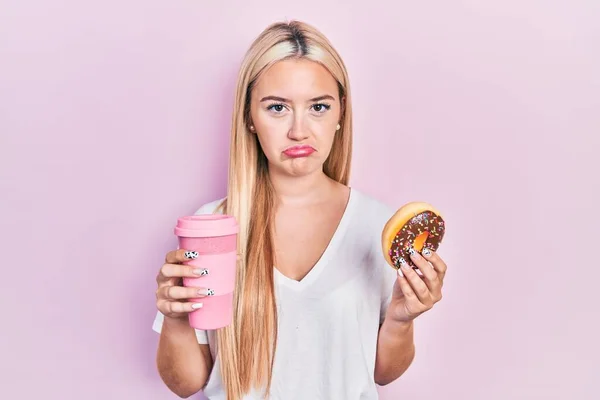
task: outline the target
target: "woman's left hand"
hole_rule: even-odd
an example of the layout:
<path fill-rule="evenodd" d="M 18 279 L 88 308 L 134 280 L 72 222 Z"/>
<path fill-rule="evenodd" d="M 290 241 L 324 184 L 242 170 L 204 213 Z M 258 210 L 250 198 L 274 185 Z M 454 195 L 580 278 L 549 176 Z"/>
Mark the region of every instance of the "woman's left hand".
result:
<path fill-rule="evenodd" d="M 423 276 L 421 276 L 410 266 L 406 262 L 400 269 L 402 274 L 398 274 L 398 277 L 394 285 L 391 303 L 389 305 L 386 317 L 399 322 L 408 322 L 414 320 L 416 317 L 429 310 L 442 299 L 442 287 L 447 268 L 445 262 L 440 258 L 438 254 L 428 249 L 423 249 L 422 255 L 415 251 L 411 254 L 411 259 L 421 272 Z"/>

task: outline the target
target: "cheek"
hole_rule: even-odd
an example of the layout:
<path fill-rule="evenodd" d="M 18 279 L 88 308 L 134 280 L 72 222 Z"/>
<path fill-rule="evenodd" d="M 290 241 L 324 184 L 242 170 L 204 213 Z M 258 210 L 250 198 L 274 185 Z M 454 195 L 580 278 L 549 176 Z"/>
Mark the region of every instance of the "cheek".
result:
<path fill-rule="evenodd" d="M 268 110 L 261 108 L 257 107 L 253 107 L 251 111 L 251 118 L 255 126 L 258 131 L 268 132 L 271 134 L 280 131 L 289 125 L 286 118 L 276 118 L 271 115 Z"/>
<path fill-rule="evenodd" d="M 258 132 L 256 134 L 261 147 L 267 158 L 279 153 L 279 150 L 282 145 L 282 135 L 275 129 L 266 125 L 257 126 Z M 285 139 L 285 134 L 283 136 Z"/>
<path fill-rule="evenodd" d="M 276 147 L 277 145 L 278 136 L 281 136 L 280 132 L 282 131 L 281 123 L 265 115 L 261 110 L 251 112 L 251 116 L 256 133 L 261 146 L 266 154 L 269 154 L 272 148 Z"/>
<path fill-rule="evenodd" d="M 334 124 L 330 121 L 316 121 L 311 125 L 311 129 L 314 134 L 321 143 L 322 145 L 326 145 L 331 146 L 336 133 L 337 120 Z"/>

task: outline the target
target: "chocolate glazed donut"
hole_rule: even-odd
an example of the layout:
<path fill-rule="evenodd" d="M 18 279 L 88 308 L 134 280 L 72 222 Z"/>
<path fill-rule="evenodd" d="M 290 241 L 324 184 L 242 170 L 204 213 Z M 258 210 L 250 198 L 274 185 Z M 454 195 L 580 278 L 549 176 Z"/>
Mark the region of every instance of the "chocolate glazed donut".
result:
<path fill-rule="evenodd" d="M 446 229 L 446 224 L 440 212 L 431 205 L 425 202 L 409 202 L 397 210 L 394 214 L 387 222 L 382 232 L 382 250 L 387 263 L 392 267 L 396 269 L 400 268 L 403 259 L 406 263 L 416 269 L 415 265 L 410 258 L 409 252 L 411 248 L 420 253 L 425 247 L 436 252 L 443 239 Z"/>
<path fill-rule="evenodd" d="M 408 252 L 410 248 L 414 248 L 415 250 L 420 252 L 423 248 L 427 248 L 433 251 L 437 250 L 444 236 L 445 230 L 445 222 L 441 216 L 429 210 L 420 213 L 411 218 L 397 233 L 392 242 L 389 252 L 390 259 L 396 268 L 400 268 L 400 258 L 403 258 L 412 268 L 417 268 L 411 260 Z"/>

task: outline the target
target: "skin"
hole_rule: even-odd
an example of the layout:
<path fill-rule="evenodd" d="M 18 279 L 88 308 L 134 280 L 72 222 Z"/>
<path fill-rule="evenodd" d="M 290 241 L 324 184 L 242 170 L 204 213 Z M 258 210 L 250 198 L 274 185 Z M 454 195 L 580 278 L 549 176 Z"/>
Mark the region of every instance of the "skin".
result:
<path fill-rule="evenodd" d="M 398 277 L 394 285 L 392 298 L 383 323 L 380 328 L 378 338 L 375 371 L 375 381 L 380 385 L 385 385 L 394 381 L 406 371 L 414 358 L 415 350 L 413 337 L 414 331 L 414 319 L 431 309 L 441 299 L 443 282 L 447 269 L 447 265 L 437 253 L 430 251 L 424 251 L 421 255 L 417 252 L 410 256 L 422 275 L 405 265 L 398 270 Z"/>
<path fill-rule="evenodd" d="M 192 267 L 181 264 L 188 260 L 185 249 L 171 251 L 166 255 L 165 262 L 158 272 L 157 279 L 156 304 L 159 311 L 164 314 L 164 320 L 157 351 L 157 366 L 159 374 L 169 389 L 182 398 L 186 398 L 198 392 L 203 388 L 209 377 L 213 362 L 208 345 L 198 344 L 195 333 L 188 321 L 188 313 L 194 310 L 193 304 L 186 299 L 200 297 L 197 293 L 198 289 L 182 287 L 182 277 L 199 277 Z"/>
<path fill-rule="evenodd" d="M 350 191 L 348 187 L 330 179 L 323 173 L 323 165 L 329 154 L 343 110 L 344 100 L 339 98 L 336 81 L 324 67 L 311 61 L 293 59 L 275 63 L 259 80 L 251 93 L 249 129 L 256 134 L 269 163 L 270 178 L 276 193 L 275 230 L 276 268 L 290 279 L 301 280 L 311 270 L 327 246 L 345 210 Z M 185 300 L 197 296 L 197 289 L 181 287 L 181 276 L 196 276 L 191 268 L 181 264 L 185 260 L 185 249 L 168 253 L 157 278 L 157 307 L 165 315 L 164 330 L 160 340 L 158 356 L 159 372 L 169 388 L 182 397 L 187 397 L 201 390 L 209 376 L 213 362 L 207 345 L 198 345 L 194 334 L 187 321 L 187 313 L 193 310 L 193 304 Z M 395 380 L 405 372 L 414 358 L 413 321 L 440 300 L 443 281 L 447 266 L 435 252 L 426 257 L 416 253 L 412 258 L 421 271 L 422 277 L 410 268 L 401 271 L 394 286 L 392 300 L 379 331 L 374 379 L 381 386 Z M 291 145 L 306 144 L 317 150 L 308 157 L 290 158 L 282 152 Z M 321 227 L 316 234 L 313 226 Z"/>
<path fill-rule="evenodd" d="M 287 60 L 276 64 L 266 72 L 253 91 L 251 99 L 251 125 L 269 162 L 270 177 L 277 196 L 274 243 L 276 254 L 276 268 L 283 274 L 295 280 L 301 280 L 312 268 L 327 246 L 343 214 L 349 195 L 349 188 L 330 179 L 323 172 L 323 165 L 329 154 L 341 115 L 344 100 L 339 98 L 336 81 L 323 66 L 307 60 Z M 282 153 L 284 149 L 297 144 L 312 146 L 316 151 L 307 157 L 291 158 Z M 312 227 L 321 226 L 317 233 Z"/>

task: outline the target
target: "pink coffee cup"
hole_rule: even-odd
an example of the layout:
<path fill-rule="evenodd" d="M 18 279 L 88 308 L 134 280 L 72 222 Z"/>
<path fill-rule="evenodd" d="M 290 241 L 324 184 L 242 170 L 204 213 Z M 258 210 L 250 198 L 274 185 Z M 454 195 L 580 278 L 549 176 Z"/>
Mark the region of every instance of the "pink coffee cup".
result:
<path fill-rule="evenodd" d="M 237 264 L 237 236 L 239 227 L 234 217 L 220 214 L 202 215 L 186 216 L 178 219 L 174 232 L 178 238 L 179 248 L 198 252 L 198 257 L 184 263 L 198 269 L 205 269 L 207 273 L 196 278 L 183 278 L 183 284 L 187 287 L 200 287 L 210 289 L 210 295 L 191 299 L 190 301 L 203 303 L 203 307 L 189 313 L 189 323 L 194 329 L 209 330 L 221 328 L 231 324 L 233 312 L 233 294 L 235 285 Z"/>

